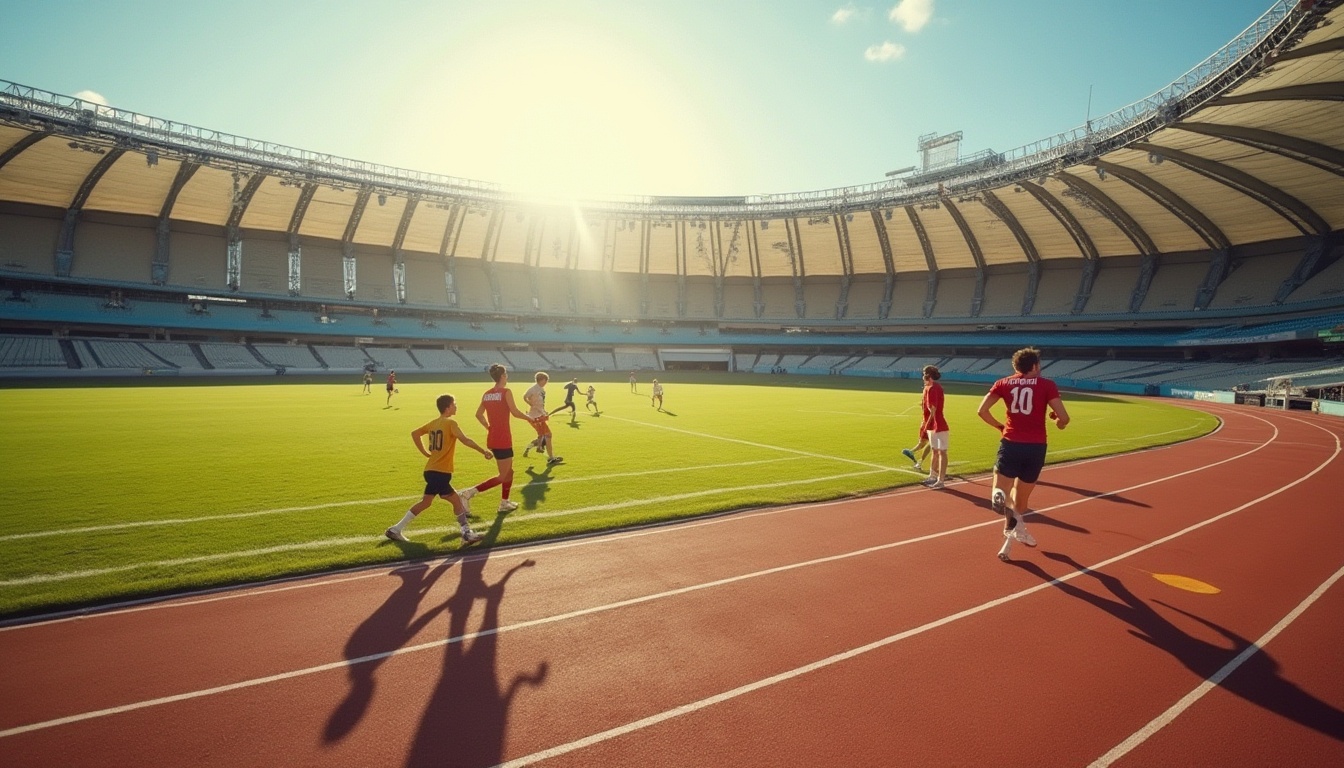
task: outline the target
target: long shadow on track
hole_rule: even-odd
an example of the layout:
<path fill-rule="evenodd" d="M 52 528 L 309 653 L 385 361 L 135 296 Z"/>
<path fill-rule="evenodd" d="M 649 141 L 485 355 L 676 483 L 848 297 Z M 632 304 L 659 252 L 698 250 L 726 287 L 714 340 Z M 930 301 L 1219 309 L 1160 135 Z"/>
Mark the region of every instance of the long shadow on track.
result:
<path fill-rule="evenodd" d="M 1081 565 L 1067 555 L 1042 551 L 1043 556 L 1064 564 L 1091 577 L 1119 600 L 1113 600 L 1093 594 L 1069 582 L 1056 582 L 1055 578 L 1030 561 L 1014 560 L 1011 564 L 1054 586 L 1066 594 L 1084 601 L 1132 626 L 1130 634 L 1149 644 L 1170 654 L 1203 680 L 1211 678 L 1236 656 L 1252 645 L 1252 641 L 1214 623 L 1164 603 L 1159 604 L 1199 622 L 1227 640 L 1230 647 L 1221 647 L 1188 635 L 1131 592 L 1119 578 Z M 1251 703 L 1340 741 L 1344 741 L 1344 712 L 1317 698 L 1280 676 L 1278 663 L 1261 648 L 1220 683 L 1221 687 Z"/>

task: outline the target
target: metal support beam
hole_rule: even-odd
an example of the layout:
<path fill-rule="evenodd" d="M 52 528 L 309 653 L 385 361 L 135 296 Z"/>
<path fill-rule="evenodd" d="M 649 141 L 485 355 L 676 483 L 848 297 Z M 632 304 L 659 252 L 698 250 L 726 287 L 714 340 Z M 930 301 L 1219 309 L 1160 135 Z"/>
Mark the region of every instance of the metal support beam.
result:
<path fill-rule="evenodd" d="M 786 231 L 788 238 L 788 254 L 793 274 L 793 282 L 795 298 L 795 315 L 799 318 L 806 318 L 806 301 L 802 279 L 804 275 L 803 255 L 801 245 L 801 238 L 798 231 L 798 223 L 796 218 L 786 219 Z"/>
<path fill-rule="evenodd" d="M 1083 263 L 1082 271 L 1072 310 L 1072 314 L 1079 314 L 1083 312 L 1089 300 L 1099 266 L 1099 261 L 1094 259 L 1086 259 Z"/>
<path fill-rule="evenodd" d="M 1192 154 L 1143 142 L 1136 142 L 1132 148 L 1158 154 L 1180 166 L 1235 190 L 1259 202 L 1286 220 L 1304 234 L 1326 235 L 1332 229 L 1319 214 L 1300 200 L 1265 182 L 1231 166 L 1205 159 Z"/>
<path fill-rule="evenodd" d="M 914 228 L 926 259 L 928 271 L 926 294 L 923 306 L 923 317 L 930 317 L 936 303 L 938 280 L 938 267 L 930 241 L 919 217 L 912 206 L 905 206 L 905 210 Z"/>
<path fill-rule="evenodd" d="M 394 287 L 398 303 L 405 304 L 407 300 L 406 289 L 406 269 L 403 245 L 411 221 L 420 201 L 419 196 L 410 196 L 407 200 L 392 242 Z"/>
<path fill-rule="evenodd" d="M 61 277 L 70 277 L 73 265 L 75 232 L 83 207 L 99 180 L 124 153 L 124 148 L 112 148 L 95 165 L 83 180 L 65 213 L 62 224 L 55 254 L 55 275 Z"/>
<path fill-rule="evenodd" d="M 1341 234 L 1337 232 L 1329 236 L 1316 237 L 1309 240 L 1293 273 L 1283 281 L 1276 293 L 1274 304 L 1283 304 L 1293 292 L 1338 260 L 1341 254 L 1338 246 L 1341 239 Z"/>
<path fill-rule="evenodd" d="M 170 260 L 170 216 L 176 200 L 181 190 L 199 168 L 199 164 L 191 162 L 182 162 L 179 166 L 177 173 L 161 207 L 156 229 L 156 244 L 155 253 L 151 266 L 151 282 L 156 285 L 165 285 L 168 279 Z"/>
<path fill-rule="evenodd" d="M 1022 315 L 1027 316 L 1031 314 L 1034 308 L 1034 302 L 1037 294 L 1040 278 L 1041 261 L 1028 263 L 1028 281 L 1022 306 Z"/>
<path fill-rule="evenodd" d="M 1175 123 L 1171 128 L 1216 138 L 1237 143 L 1304 163 L 1336 175 L 1344 176 L 1344 152 L 1333 147 L 1284 134 L 1261 129 L 1210 123 Z"/>
<path fill-rule="evenodd" d="M 1213 252 L 1206 275 L 1196 294 L 1195 308 L 1199 310 L 1207 309 L 1215 295 L 1219 286 L 1229 273 L 1230 257 L 1230 250 L 1224 249 Z"/>
<path fill-rule="evenodd" d="M 1233 95 L 1220 97 L 1209 102 L 1209 106 L 1222 106 L 1273 101 L 1321 100 L 1326 101 L 1344 101 L 1344 82 L 1324 82 L 1269 89 L 1252 93 Z"/>
<path fill-rule="evenodd" d="M 851 244 L 849 236 L 847 215 L 836 214 L 834 218 L 834 223 L 841 260 L 842 271 L 840 293 L 835 308 L 835 319 L 844 319 L 848 314 L 848 295 L 854 270 Z"/>
<path fill-rule="evenodd" d="M 969 310 L 972 317 L 978 317 L 983 303 L 986 278 L 983 254 L 977 239 L 963 215 L 951 199 L 944 197 L 941 201 L 946 208 L 961 232 L 972 254 L 977 272 L 974 292 Z"/>
<path fill-rule="evenodd" d="M 1092 207 L 1117 226 L 1135 246 L 1136 252 L 1144 256 L 1157 254 L 1159 250 L 1144 229 L 1129 215 L 1127 211 L 1094 185 L 1072 174 L 1063 173 L 1056 176 L 1064 183 L 1085 200 L 1090 201 Z M 1029 192 L 1033 189 L 1026 184 L 1022 184 Z M 1076 223 L 1076 219 L 1070 213 L 1069 218 Z M 1059 208 L 1067 212 L 1060 203 Z M 1045 200 L 1039 197 L 1041 201 L 1045 205 Z"/>
<path fill-rule="evenodd" d="M 1158 263 L 1156 254 L 1145 254 L 1141 263 L 1140 273 L 1134 289 L 1131 295 L 1130 308 L 1131 313 L 1139 312 L 1157 270 Z"/>
<path fill-rule="evenodd" d="M 1103 161 L 1097 161 L 1096 166 L 1107 173 L 1125 181 L 1145 194 L 1173 214 L 1204 240 L 1211 250 L 1225 250 L 1230 247 L 1230 241 L 1222 231 L 1199 210 L 1179 195 L 1150 177 L 1127 168 Z"/>
<path fill-rule="evenodd" d="M 29 134 L 23 137 L 4 151 L 0 153 L 0 169 L 2 169 L 12 160 L 27 149 L 52 134 L 44 131 L 38 131 Z"/>
<path fill-rule="evenodd" d="M 889 235 L 883 222 L 883 215 L 877 208 L 870 211 L 884 261 L 885 276 L 883 297 L 880 302 L 878 310 L 878 318 L 883 319 L 889 318 L 894 289 L 895 277 L 894 259 L 890 243 Z"/>

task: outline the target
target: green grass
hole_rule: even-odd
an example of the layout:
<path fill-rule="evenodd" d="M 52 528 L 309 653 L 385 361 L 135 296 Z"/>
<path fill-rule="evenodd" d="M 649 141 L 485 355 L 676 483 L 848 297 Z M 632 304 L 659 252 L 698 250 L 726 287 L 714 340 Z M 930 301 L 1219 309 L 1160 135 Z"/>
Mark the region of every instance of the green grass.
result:
<path fill-rule="evenodd" d="M 383 409 L 384 394 L 362 395 L 359 383 L 249 383 L 191 386 L 16 387 L 1 390 L 0 471 L 0 615 L 28 613 L 137 596 L 456 551 L 461 546 L 448 504 L 440 500 L 408 528 L 411 545 L 394 545 L 380 535 L 420 495 L 423 463 L 408 433 L 434 416 L 433 398 L 446 390 L 462 397 L 461 425 L 479 443 L 485 434 L 472 415 L 488 382 L 421 378 L 402 382 L 393 409 Z M 825 499 L 871 492 L 919 481 L 898 450 L 914 443 L 919 407 L 918 381 L 676 374 L 667 371 L 665 413 L 657 412 L 623 380 L 595 378 L 602 417 L 585 413 L 580 396 L 578 418 L 553 417 L 557 451 L 567 462 L 548 471 L 543 461 L 520 456 L 531 429 L 515 421 L 517 511 L 496 521 L 497 488 L 474 501 L 474 524 L 497 544 L 518 543 L 752 506 Z M 1051 434 L 1051 461 L 1073 460 L 1190 439 L 1216 427 L 1213 416 L 1158 403 L 1065 393 L 1073 424 Z M 952 470 L 957 475 L 985 472 L 993 462 L 998 437 L 974 415 L 986 387 L 947 384 Z M 494 463 L 459 447 L 454 485 L 460 488 L 494 475 Z M 563 398 L 559 381 L 549 388 L 553 408 Z M 519 399 L 529 381 L 511 385 Z"/>

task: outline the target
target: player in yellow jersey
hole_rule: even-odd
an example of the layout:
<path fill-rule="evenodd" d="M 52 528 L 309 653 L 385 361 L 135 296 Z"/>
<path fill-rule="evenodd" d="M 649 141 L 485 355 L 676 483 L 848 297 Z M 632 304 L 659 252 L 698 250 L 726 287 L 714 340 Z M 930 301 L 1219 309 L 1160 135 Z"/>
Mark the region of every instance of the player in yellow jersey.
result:
<path fill-rule="evenodd" d="M 385 531 L 387 538 L 401 542 L 409 541 L 403 531 L 407 525 L 432 504 L 436 495 L 452 504 L 461 530 L 463 543 L 479 542 L 483 537 L 471 529 L 468 518 L 469 510 L 467 504 L 451 486 L 455 449 L 458 442 L 479 452 L 488 460 L 493 460 L 493 454 L 464 435 L 453 416 L 458 412 L 455 398 L 449 394 L 442 394 L 435 402 L 441 416 L 410 432 L 417 449 L 427 458 L 424 473 L 425 486 L 422 499 L 410 508 L 399 522 Z"/>

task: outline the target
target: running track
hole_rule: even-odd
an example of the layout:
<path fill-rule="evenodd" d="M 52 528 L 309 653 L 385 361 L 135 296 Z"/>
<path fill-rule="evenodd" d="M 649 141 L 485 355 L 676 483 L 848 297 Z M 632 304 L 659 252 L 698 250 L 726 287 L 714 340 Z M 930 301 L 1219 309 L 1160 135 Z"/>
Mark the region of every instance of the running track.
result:
<path fill-rule="evenodd" d="M 0 629 L 0 766 L 514 765 L 579 766 L 952 765 L 1035 766 L 1344 765 L 1344 489 L 1343 421 L 1304 414 L 1194 403 L 1225 420 L 1219 432 L 1178 446 L 1048 468 L 1032 501 L 1038 550 L 1016 545 L 1010 565 L 996 560 L 1000 522 L 988 509 L 983 476 L 939 492 L 909 489 L 864 499 L 742 513 L 659 528 L 195 596 Z M 1216 595 L 1177 588 L 1153 574 L 1184 577 L 1219 589 Z"/>

